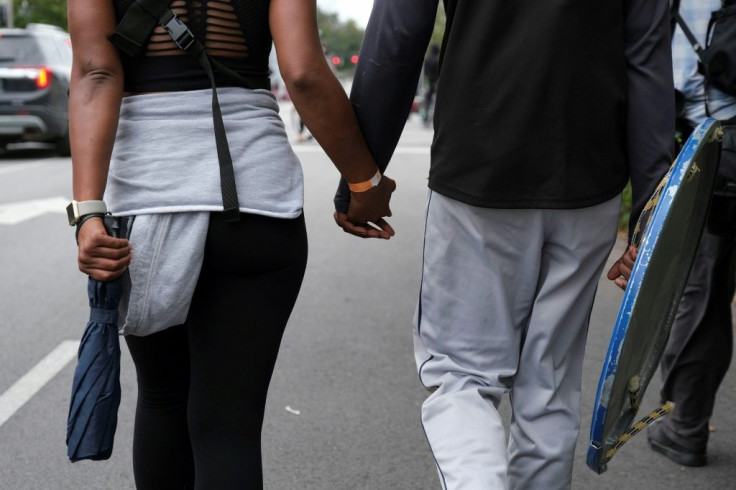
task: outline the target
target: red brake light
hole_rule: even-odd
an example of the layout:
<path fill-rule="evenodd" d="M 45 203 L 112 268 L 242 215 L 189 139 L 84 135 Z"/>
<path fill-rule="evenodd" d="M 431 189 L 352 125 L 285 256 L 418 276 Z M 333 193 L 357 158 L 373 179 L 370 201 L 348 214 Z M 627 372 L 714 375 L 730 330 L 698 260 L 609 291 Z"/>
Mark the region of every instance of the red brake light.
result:
<path fill-rule="evenodd" d="M 11 68 L 19 72 L 19 76 L 23 77 L 32 83 L 35 83 L 35 87 L 40 90 L 49 88 L 51 84 L 53 75 L 52 70 L 48 67 L 28 65 L 16 65 Z"/>
<path fill-rule="evenodd" d="M 38 89 L 44 89 L 49 87 L 51 82 L 51 73 L 49 69 L 43 67 L 38 69 L 38 75 L 36 79 L 36 85 Z"/>

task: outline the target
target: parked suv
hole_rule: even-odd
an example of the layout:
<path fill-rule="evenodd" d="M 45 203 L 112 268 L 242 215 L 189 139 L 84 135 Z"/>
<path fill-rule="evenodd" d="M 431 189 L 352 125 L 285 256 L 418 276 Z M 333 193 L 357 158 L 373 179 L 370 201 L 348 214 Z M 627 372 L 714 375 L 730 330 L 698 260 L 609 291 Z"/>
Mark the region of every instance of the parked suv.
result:
<path fill-rule="evenodd" d="M 10 143 L 32 141 L 51 142 L 55 144 L 59 153 L 64 156 L 70 156 L 68 128 L 68 94 L 71 71 L 72 52 L 69 35 L 60 27 L 30 23 L 25 29 L 0 29 L 0 149 Z"/>

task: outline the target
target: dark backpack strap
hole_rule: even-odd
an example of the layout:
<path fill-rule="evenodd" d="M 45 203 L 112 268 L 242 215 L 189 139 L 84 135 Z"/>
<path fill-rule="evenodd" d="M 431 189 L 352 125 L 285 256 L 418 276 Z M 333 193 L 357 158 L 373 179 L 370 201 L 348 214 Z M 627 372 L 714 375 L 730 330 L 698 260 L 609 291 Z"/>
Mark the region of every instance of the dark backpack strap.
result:
<path fill-rule="evenodd" d="M 171 0 L 137 0 L 131 4 L 113 33 L 110 37 L 111 42 L 119 49 L 126 54 L 131 57 L 138 55 L 147 44 L 151 33 L 168 7 Z"/>
<path fill-rule="evenodd" d="M 703 56 L 703 47 L 698 41 L 689 27 L 682 18 L 679 13 L 679 11 L 675 11 L 673 15 L 677 23 L 680 27 L 696 53 L 702 64 Z"/>
<path fill-rule="evenodd" d="M 708 78 L 705 73 L 703 59 L 704 61 L 704 49 L 691 30 L 679 13 L 679 9 L 678 9 L 673 12 L 673 17 L 682 30 L 692 47 L 698 57 L 699 62 L 698 67 L 699 71 L 704 75 L 704 80 L 707 85 L 708 81 Z M 705 99 L 705 111 L 707 116 L 710 117 L 710 113 L 707 95 L 707 90 L 704 91 Z M 676 0 L 678 7 L 679 5 L 679 0 Z"/>
<path fill-rule="evenodd" d="M 160 25 L 165 28 L 178 47 L 197 60 L 206 73 L 212 85 L 212 106 L 214 127 L 219 166 L 224 217 L 226 221 L 236 221 L 240 220 L 239 205 L 232 161 L 221 111 L 217 94 L 215 79 L 210 59 L 201 43 L 197 40 L 189 29 L 171 10 L 167 10 L 159 20 Z M 236 73 L 232 72 L 235 76 L 240 77 Z"/>

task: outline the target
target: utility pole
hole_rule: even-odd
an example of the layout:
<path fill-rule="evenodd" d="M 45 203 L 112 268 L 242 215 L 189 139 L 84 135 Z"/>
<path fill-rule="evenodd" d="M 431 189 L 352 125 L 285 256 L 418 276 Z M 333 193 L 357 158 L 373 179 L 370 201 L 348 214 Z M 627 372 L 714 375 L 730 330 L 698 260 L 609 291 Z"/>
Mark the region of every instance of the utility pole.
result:
<path fill-rule="evenodd" d="M 0 27 L 13 27 L 13 0 L 0 0 Z"/>
<path fill-rule="evenodd" d="M 2 0 L 3 6 L 3 20 L 5 25 L 2 27 L 13 27 L 13 0 Z"/>

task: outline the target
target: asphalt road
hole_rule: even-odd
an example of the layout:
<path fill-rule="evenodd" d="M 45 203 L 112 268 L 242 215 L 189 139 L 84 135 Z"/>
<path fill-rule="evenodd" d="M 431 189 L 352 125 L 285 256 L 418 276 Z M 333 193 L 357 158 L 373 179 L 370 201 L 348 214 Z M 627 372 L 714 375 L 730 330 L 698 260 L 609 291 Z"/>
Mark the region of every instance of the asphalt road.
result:
<path fill-rule="evenodd" d="M 389 242 L 365 241 L 345 235 L 333 224 L 331 200 L 338 174 L 314 143 L 294 145 L 306 172 L 306 213 L 310 242 L 310 258 L 303 290 L 287 329 L 269 397 L 263 439 L 266 490 L 377 489 L 439 489 L 433 462 L 419 424 L 419 409 L 425 395 L 416 378 L 412 352 L 411 321 L 419 285 L 422 229 L 431 133 L 412 118 L 389 171 L 399 184 L 392 205 L 397 236 Z M 0 155 L 0 406 L 0 489 L 134 489 L 130 453 L 136 382 L 128 351 L 123 347 L 123 396 L 113 457 L 107 462 L 68 463 L 64 444 L 67 412 L 74 362 L 65 361 L 81 335 L 87 314 L 85 279 L 76 269 L 73 233 L 64 220 L 62 203 L 70 197 L 70 161 L 39 149 L 23 149 Z M 604 475 L 596 475 L 585 466 L 585 450 L 598 377 L 622 293 L 603 280 L 600 285 L 590 327 L 583 391 L 583 418 L 573 482 L 574 489 L 733 489 L 736 478 L 736 374 L 733 369 L 725 379 L 712 421 L 714 426 L 708 466 L 696 469 L 681 467 L 650 451 L 643 436 L 636 437 L 621 450 Z M 9 392 L 16 402 L 25 395 L 29 400 L 3 419 L 2 405 L 8 406 Z M 10 389 L 30 372 L 36 384 L 22 393 Z M 659 384 L 656 377 L 649 389 L 644 409 L 655 406 Z M 57 352 L 56 365 L 45 356 Z M 284 118 L 291 119 L 287 105 Z M 508 419 L 507 402 L 502 411 Z"/>

